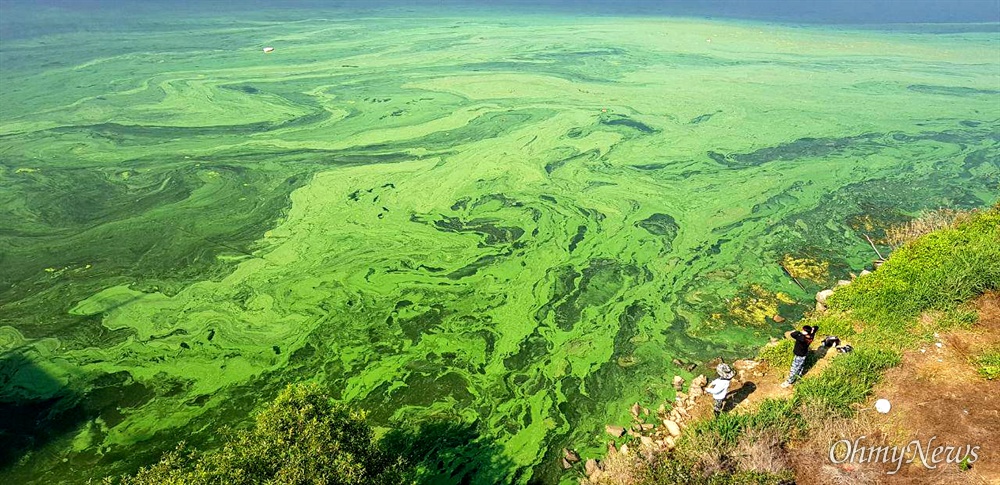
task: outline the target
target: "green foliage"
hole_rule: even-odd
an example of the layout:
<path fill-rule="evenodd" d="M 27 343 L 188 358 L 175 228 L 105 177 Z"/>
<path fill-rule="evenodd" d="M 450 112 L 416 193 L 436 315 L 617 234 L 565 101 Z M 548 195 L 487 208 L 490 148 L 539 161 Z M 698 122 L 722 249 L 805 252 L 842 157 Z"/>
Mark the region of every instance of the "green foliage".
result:
<path fill-rule="evenodd" d="M 757 358 L 758 360 L 766 362 L 773 367 L 778 368 L 789 368 L 793 359 L 792 351 L 794 346 L 794 341 L 786 338 L 772 345 L 766 345 L 760 349 Z"/>
<path fill-rule="evenodd" d="M 902 331 L 909 321 L 928 310 L 949 311 L 975 296 L 1000 287 L 1000 205 L 973 217 L 954 227 L 933 232 L 898 249 L 878 271 L 859 279 L 852 285 L 839 289 L 830 299 L 830 308 L 854 312 L 854 316 L 868 323 Z"/>
<path fill-rule="evenodd" d="M 188 450 L 183 443 L 151 467 L 141 469 L 136 475 L 119 479 L 105 479 L 104 484 L 138 485 L 207 484 L 247 485 L 256 484 L 291 485 L 320 484 L 330 485 L 367 484 L 397 484 L 406 482 L 407 471 L 401 460 L 384 452 L 364 419 L 364 414 L 352 411 L 336 403 L 315 384 L 286 387 L 271 405 L 256 417 L 255 426 L 250 430 L 231 432 L 219 450 L 207 452 Z"/>
<path fill-rule="evenodd" d="M 766 399 L 759 404 L 756 412 L 751 415 L 749 427 L 762 430 L 778 431 L 779 435 L 789 439 L 793 438 L 805 428 L 805 420 L 796 412 L 793 401 L 785 399 Z"/>
<path fill-rule="evenodd" d="M 736 444 L 740 436 L 752 430 L 763 431 L 773 431 L 786 440 L 791 439 L 805 426 L 801 417 L 795 410 L 792 401 L 781 399 L 767 399 L 762 401 L 755 411 L 744 413 L 724 413 L 711 420 L 703 420 L 696 423 L 692 426 L 692 434 L 703 439 L 708 435 L 719 447 L 730 447 Z"/>
<path fill-rule="evenodd" d="M 872 348 L 864 348 L 836 358 L 821 375 L 807 376 L 796 388 L 795 399 L 802 404 L 814 407 L 836 416 L 849 416 L 853 414 L 852 405 L 863 401 L 881 378 L 883 371 L 898 364 L 901 356 L 892 350 Z"/>
<path fill-rule="evenodd" d="M 946 328 L 956 327 L 969 329 L 979 321 L 979 312 L 973 308 L 968 308 L 958 307 L 951 311 L 945 313 L 942 319 L 942 326 Z"/>
<path fill-rule="evenodd" d="M 829 335 L 836 336 L 846 341 L 856 334 L 854 327 L 855 323 L 848 315 L 842 312 L 828 311 L 828 312 L 811 317 L 808 322 L 802 323 L 820 327 L 817 336 L 817 340 L 821 340 L 825 336 Z"/>
<path fill-rule="evenodd" d="M 988 380 L 995 380 L 1000 379 L 1000 347 L 996 347 L 986 351 L 974 359 L 979 375 Z"/>
<path fill-rule="evenodd" d="M 474 477 L 482 483 L 501 483 L 515 466 L 504 456 L 500 445 L 482 435 L 475 423 L 469 423 L 458 417 L 440 416 L 419 423 L 402 424 L 381 439 L 385 449 L 394 450 L 413 470 L 413 476 L 419 484 L 454 483 L 462 478 Z"/>

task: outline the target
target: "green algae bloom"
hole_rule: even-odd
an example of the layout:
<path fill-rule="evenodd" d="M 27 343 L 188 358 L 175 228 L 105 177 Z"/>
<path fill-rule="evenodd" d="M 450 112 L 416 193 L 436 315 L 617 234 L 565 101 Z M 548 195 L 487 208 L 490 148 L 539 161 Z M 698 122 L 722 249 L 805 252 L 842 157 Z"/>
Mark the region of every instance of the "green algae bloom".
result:
<path fill-rule="evenodd" d="M 282 12 L 226 18 L 169 11 L 153 20 L 127 19 L 114 28 L 78 12 L 72 19 L 94 29 L 47 30 L 41 26 L 69 13 L 41 9 L 17 13 L 25 35 L 2 39 L 0 152 L 0 401 L 10 416 L 0 474 L 13 483 L 76 483 L 151 463 L 181 440 L 211 446 L 219 426 L 240 424 L 289 383 L 318 380 L 338 399 L 368 410 L 370 422 L 384 429 L 444 416 L 472 425 L 495 453 L 455 445 L 452 480 L 480 480 L 501 461 L 505 480 L 559 482 L 561 447 L 597 452 L 604 423 L 627 420 L 628 404 L 673 399 L 669 376 L 691 374 L 671 362 L 743 357 L 782 329 L 766 321 L 783 304 L 794 316 L 808 309 L 815 287 L 798 288 L 777 262 L 787 255 L 811 255 L 808 263 L 790 265 L 814 286 L 864 268 L 873 256 L 856 220 L 898 221 L 932 207 L 979 207 L 995 202 L 1000 181 L 996 38 L 994 34 L 857 31 L 682 19 L 479 15 L 371 16 L 361 12 Z M 719 325 L 711 315 L 729 313 L 749 325 Z"/>

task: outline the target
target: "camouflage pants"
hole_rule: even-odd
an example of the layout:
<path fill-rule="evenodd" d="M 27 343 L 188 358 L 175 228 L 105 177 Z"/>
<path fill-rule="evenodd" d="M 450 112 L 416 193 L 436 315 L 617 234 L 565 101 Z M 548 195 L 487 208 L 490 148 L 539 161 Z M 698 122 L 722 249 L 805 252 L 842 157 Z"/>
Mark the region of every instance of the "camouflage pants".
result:
<path fill-rule="evenodd" d="M 794 383 L 797 378 L 801 376 L 806 358 L 805 356 L 795 356 L 792 363 L 791 368 L 787 382 L 790 383 Z"/>
<path fill-rule="evenodd" d="M 723 410 L 725 401 L 725 398 L 721 399 L 718 399 L 713 402 L 715 402 L 714 407 L 713 409 L 715 413 L 719 413 Z"/>

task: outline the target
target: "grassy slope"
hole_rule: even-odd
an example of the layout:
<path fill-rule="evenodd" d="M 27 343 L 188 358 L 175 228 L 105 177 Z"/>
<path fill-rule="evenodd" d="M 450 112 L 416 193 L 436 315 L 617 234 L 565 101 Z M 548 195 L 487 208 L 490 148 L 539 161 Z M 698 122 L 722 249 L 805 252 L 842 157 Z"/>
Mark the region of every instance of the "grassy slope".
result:
<path fill-rule="evenodd" d="M 811 429 L 821 429 L 823 420 L 854 416 L 858 404 L 866 399 L 885 370 L 898 364 L 902 351 L 921 341 L 930 341 L 935 332 L 975 323 L 976 314 L 962 305 L 985 291 L 1000 289 L 1000 204 L 954 227 L 936 231 L 898 249 L 878 271 L 859 278 L 852 284 L 837 290 L 826 313 L 813 315 L 801 323 L 820 325 L 824 333 L 837 335 L 854 346 L 857 351 L 836 358 L 823 372 L 808 376 L 797 386 L 791 399 L 765 401 L 756 411 L 726 414 L 715 419 L 703 421 L 691 427 L 675 454 L 656 463 L 645 477 L 645 483 L 778 483 L 789 478 L 791 473 L 765 474 L 742 470 L 732 458 L 741 440 L 772 437 L 782 446 L 807 436 Z M 791 351 L 789 341 L 762 351 L 761 358 L 775 365 L 784 366 Z M 709 477 L 702 476 L 705 449 L 717 450 L 716 463 L 728 473 L 715 473 Z M 939 318 L 921 319 L 927 313 L 935 313 Z M 984 355 L 980 360 L 989 362 L 990 356 Z"/>

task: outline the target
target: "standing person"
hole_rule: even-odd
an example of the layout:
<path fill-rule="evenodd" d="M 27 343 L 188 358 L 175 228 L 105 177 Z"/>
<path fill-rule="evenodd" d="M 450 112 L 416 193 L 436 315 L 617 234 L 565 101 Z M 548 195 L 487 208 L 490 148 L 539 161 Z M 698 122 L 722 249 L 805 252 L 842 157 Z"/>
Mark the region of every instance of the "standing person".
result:
<path fill-rule="evenodd" d="M 718 378 L 714 380 L 704 389 L 706 393 L 711 395 L 715 401 L 713 411 L 717 416 L 723 409 L 726 396 L 727 396 L 731 380 L 735 374 L 729 365 L 722 363 L 717 366 Z"/>
<path fill-rule="evenodd" d="M 782 383 L 781 387 L 786 388 L 792 385 L 802 374 L 805 361 L 809 351 L 809 348 L 814 339 L 819 327 L 806 325 L 802 327 L 802 331 L 792 331 L 785 335 L 795 340 L 793 352 L 794 357 L 788 379 Z"/>

